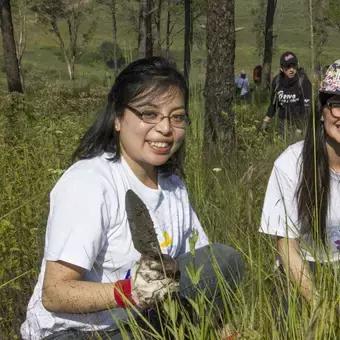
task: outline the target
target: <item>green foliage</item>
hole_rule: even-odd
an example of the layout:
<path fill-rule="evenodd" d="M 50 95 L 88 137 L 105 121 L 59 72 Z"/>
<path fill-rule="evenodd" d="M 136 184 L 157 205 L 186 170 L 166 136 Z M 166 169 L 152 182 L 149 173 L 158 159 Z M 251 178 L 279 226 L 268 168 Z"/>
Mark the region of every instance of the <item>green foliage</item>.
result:
<path fill-rule="evenodd" d="M 21 250 L 18 246 L 18 241 L 17 243 L 15 232 L 15 228 L 9 220 L 3 219 L 0 223 L 0 251 L 3 257 L 9 265 L 8 267 L 2 266 L 0 269 L 0 278 L 4 278 L 8 277 L 8 268 L 10 268 L 10 274 L 13 269 L 17 271 L 20 266 L 20 254 Z"/>
<path fill-rule="evenodd" d="M 186 148 L 186 183 L 195 209 L 212 242 L 224 243 L 237 249 L 243 256 L 246 267 L 246 275 L 238 291 L 232 293 L 216 268 L 225 305 L 230 307 L 226 313 L 225 322 L 242 334 L 244 339 L 305 339 L 312 331 L 321 339 L 337 339 L 338 323 L 334 313 L 339 296 L 334 282 L 329 278 L 324 303 L 317 311 L 312 312 L 303 304 L 303 314 L 293 309 L 287 328 L 277 329 L 271 317 L 272 298 L 269 290 L 275 284 L 273 269 L 276 253 L 274 241 L 258 233 L 262 203 L 267 182 L 274 160 L 287 145 L 276 135 L 274 123 L 268 134 L 258 134 L 256 129 L 265 112 L 265 106 L 235 105 L 236 119 L 236 138 L 233 149 L 226 145 L 216 145 L 209 150 L 205 150 L 203 130 L 204 118 L 202 84 L 197 81 L 191 86 L 190 111 L 192 124 L 187 133 Z M 89 83 L 66 86 L 58 82 L 50 83 L 40 75 L 27 84 L 26 96 L 14 97 L 7 95 L 6 88 L 0 86 L 0 165 L 1 169 L 0 184 L 0 257 L 2 261 L 0 272 L 0 339 L 19 339 L 19 327 L 25 316 L 27 305 L 39 272 L 43 250 L 45 229 L 48 213 L 48 194 L 55 183 L 69 165 L 72 153 L 83 133 L 93 120 L 94 113 L 103 106 L 108 89 Z M 197 315 L 194 324 L 190 321 L 187 309 L 170 300 L 164 305 L 166 316 L 161 333 L 153 329 L 151 339 L 165 339 L 165 333 L 169 332 L 179 339 L 185 334 L 186 339 L 221 339 L 221 328 L 214 323 L 212 311 L 212 301 L 207 301 L 203 291 L 198 298 L 189 302 Z M 137 340 L 148 334 L 131 319 L 129 323 Z M 193 283 L 197 282 L 201 272 L 190 266 L 189 270 Z M 290 287 L 291 304 L 296 303 L 296 291 Z M 194 235 L 191 241 L 191 251 L 196 240 Z M 178 315 L 183 315 L 181 322 L 175 321 Z M 327 319 L 327 327 L 322 326 Z"/>
<path fill-rule="evenodd" d="M 69 3 L 69 1 L 65 0 L 49 1 L 39 0 L 35 0 L 31 5 L 31 10 L 38 14 L 39 20 L 43 23 L 47 24 L 50 20 L 50 18 L 54 18 L 59 19 L 64 18 L 68 15 L 67 14 Z"/>
<path fill-rule="evenodd" d="M 58 58 L 62 55 L 56 42 L 48 37 L 35 26 L 33 16 L 28 22 L 29 42 L 23 65 L 26 81 L 26 96 L 8 96 L 5 83 L 0 83 L 0 256 L 2 263 L 0 271 L 0 339 L 19 339 L 19 327 L 25 316 L 28 300 L 31 295 L 40 269 L 48 210 L 48 195 L 55 183 L 69 165 L 71 157 L 80 137 L 92 121 L 95 113 L 103 106 L 108 90 L 99 60 L 111 55 L 109 43 L 102 51 L 100 45 L 107 40 L 112 29 L 107 10 L 89 15 L 82 22 L 87 28 L 95 16 L 100 17 L 100 27 L 84 37 L 84 41 L 95 41 L 81 53 L 79 69 L 83 74 L 72 84 L 65 81 L 66 75 Z M 335 313 L 339 298 L 337 281 L 326 275 L 324 304 L 313 312 L 304 303 L 302 315 L 293 308 L 287 325 L 278 330 L 271 317 L 272 296 L 269 291 L 275 282 L 273 268 L 276 255 L 275 241 L 258 233 L 262 204 L 267 182 L 274 160 L 293 139 L 284 142 L 276 135 L 273 121 L 267 134 L 259 134 L 256 130 L 266 110 L 266 93 L 254 93 L 254 105 L 236 105 L 236 137 L 232 148 L 228 145 L 215 145 L 207 151 L 203 135 L 204 115 L 203 81 L 205 50 L 197 47 L 193 54 L 193 68 L 191 86 L 190 111 L 192 124 L 187 133 L 186 184 L 195 209 L 212 242 L 225 243 L 239 250 L 246 264 L 246 275 L 231 307 L 233 316 L 224 321 L 238 330 L 244 339 L 308 339 L 314 337 L 320 339 L 339 339 L 339 323 Z M 196 323 L 191 323 L 182 307 L 173 303 L 164 307 L 169 319 L 164 329 L 170 329 L 178 339 L 207 339 L 220 339 L 220 329 L 211 321 L 211 303 L 202 295 L 191 303 L 198 316 Z M 310 56 L 307 34 L 304 30 L 308 26 L 302 14 L 308 10 L 302 3 L 289 1 L 277 4 L 282 6 L 278 20 L 283 23 L 277 43 L 278 48 L 276 58 L 286 48 L 296 48 L 302 64 L 307 64 Z M 252 20 L 250 0 L 237 1 L 237 26 L 245 26 L 244 30 L 237 33 L 237 68 L 245 68 L 248 73 L 259 60 L 255 57 L 254 34 L 249 26 Z M 128 13 L 118 17 L 118 41 L 125 59 L 132 60 L 136 37 L 134 33 L 138 2 L 128 2 Z M 329 64 L 339 53 L 335 33 L 325 47 L 325 59 Z M 179 31 L 183 22 L 182 1 L 172 2 L 173 19 Z M 177 62 L 182 60 L 182 34 L 172 36 L 173 44 L 171 48 Z M 64 12 L 57 8 L 56 12 L 61 34 L 67 37 L 67 25 L 62 18 Z M 130 323 L 138 339 L 146 334 L 131 319 Z M 232 295 L 219 276 L 225 301 Z M 296 304 L 296 291 L 289 289 L 291 306 Z M 56 6 L 62 2 L 39 1 L 43 6 Z M 176 326 L 174 320 L 178 314 L 184 315 L 183 321 Z M 154 332 L 154 339 L 163 339 L 164 335 Z M 191 270 L 193 282 L 200 273 Z M 337 1 L 330 1 L 336 9 Z M 45 10 L 51 14 L 51 7 Z"/>
<path fill-rule="evenodd" d="M 27 44 L 22 66 L 25 70 L 28 63 L 30 69 L 24 77 L 30 82 L 30 71 L 34 77 L 37 77 L 37 70 L 49 75 L 51 80 L 66 80 L 68 76 L 63 55 L 54 33 L 48 31 L 33 12 L 29 10 L 27 20 Z M 300 64 L 304 66 L 309 75 L 310 60 L 309 27 L 308 17 L 300 14 L 309 12 L 305 1 L 295 2 L 291 0 L 278 2 L 277 15 L 275 19 L 275 25 L 278 36 L 276 40 L 276 49 L 273 61 L 273 73 L 278 71 L 278 59 L 281 53 L 291 48 L 298 53 Z M 90 42 L 82 52 L 77 61 L 76 72 L 80 79 L 91 82 L 93 76 L 102 78 L 101 82 L 104 82 L 107 70 L 97 61 L 97 53 L 102 42 L 110 39 L 112 35 L 112 27 L 111 14 L 107 7 L 96 5 L 93 9 L 93 13 L 86 16 L 82 22 L 81 33 L 89 26 L 92 20 L 96 20 L 97 25 Z M 261 63 L 261 59 L 258 55 L 262 53 L 256 42 L 256 34 L 252 29 L 254 17 L 250 10 L 261 0 L 240 0 L 235 2 L 236 10 L 236 27 L 243 26 L 244 30 L 236 33 L 236 70 L 244 69 L 250 75 L 254 66 Z M 126 60 L 134 60 L 138 36 L 136 30 L 138 26 L 138 1 L 126 1 L 117 3 L 117 41 L 124 54 Z M 176 2 L 171 1 L 172 22 L 175 26 L 172 32 L 170 51 L 181 69 L 183 61 L 183 31 L 177 33 L 183 29 L 184 18 L 183 13 L 183 0 Z M 205 46 L 205 16 L 204 14 L 195 22 L 192 58 L 192 73 L 197 77 L 204 77 Z M 328 29 L 329 38 L 323 47 L 322 61 L 325 66 L 338 58 L 340 47 L 335 42 L 338 38 L 338 32 Z M 167 3 L 165 0 L 162 14 L 161 27 L 162 40 L 165 40 L 167 8 Z M 58 20 L 61 35 L 65 40 L 66 47 L 68 47 L 68 29 L 65 20 Z M 204 1 L 194 0 L 193 5 L 196 15 L 202 8 L 204 13 Z M 19 21 L 14 19 L 15 31 L 19 32 Z M 27 0 L 28 4 L 36 0 Z M 0 52 L 0 65 L 2 61 Z M 78 49 L 77 53 L 82 51 Z"/>
<path fill-rule="evenodd" d="M 115 62 L 114 49 L 114 44 L 109 41 L 105 41 L 101 43 L 99 51 L 100 57 L 103 62 L 105 62 L 108 66 L 113 64 Z M 124 57 L 122 49 L 120 48 L 118 44 L 117 45 L 117 61 L 124 60 Z"/>
<path fill-rule="evenodd" d="M 48 210 L 48 193 L 65 168 L 69 165 L 72 152 L 80 137 L 93 118 L 93 114 L 101 107 L 106 94 L 106 89 L 86 87 L 75 88 L 43 82 L 42 74 L 36 81 L 27 84 L 26 96 L 7 95 L 6 88 L 0 88 L 0 167 L 1 171 L 0 182 L 0 256 L 2 263 L 0 271 L 0 339 L 18 339 L 20 324 L 25 316 L 28 299 L 32 292 L 41 262 L 45 229 Z"/>
<path fill-rule="evenodd" d="M 99 63 L 102 62 L 102 59 L 99 52 L 97 51 L 85 51 L 82 54 L 79 59 L 79 64 L 81 64 L 87 66 L 95 66 Z"/>
<path fill-rule="evenodd" d="M 328 25 L 337 31 L 340 32 L 340 2 L 337 0 L 329 0 L 328 5 L 326 8 L 325 15 Z"/>
<path fill-rule="evenodd" d="M 80 1 L 54 0 L 35 0 L 31 8 L 31 9 L 36 15 L 38 23 L 46 27 L 48 32 L 54 36 L 61 50 L 67 66 L 70 79 L 75 80 L 75 74 L 74 70 L 75 62 L 83 53 L 85 48 L 93 38 L 98 22 L 97 18 L 92 17 L 93 11 L 93 6 L 91 1 L 87 2 Z M 65 36 L 63 34 L 60 28 L 62 22 L 67 28 Z"/>

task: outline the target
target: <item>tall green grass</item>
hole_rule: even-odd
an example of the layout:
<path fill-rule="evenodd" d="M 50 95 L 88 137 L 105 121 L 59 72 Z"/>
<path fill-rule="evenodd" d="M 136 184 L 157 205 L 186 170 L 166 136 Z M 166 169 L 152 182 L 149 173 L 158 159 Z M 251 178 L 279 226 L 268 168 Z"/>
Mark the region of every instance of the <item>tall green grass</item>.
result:
<path fill-rule="evenodd" d="M 267 182 L 274 160 L 295 138 L 283 141 L 274 132 L 274 123 L 267 135 L 257 133 L 257 127 L 265 112 L 265 105 L 241 105 L 234 108 L 236 113 L 236 139 L 234 145 L 214 145 L 207 151 L 203 134 L 204 120 L 204 102 L 201 82 L 195 79 L 192 87 L 190 104 L 192 124 L 186 138 L 186 183 L 195 209 L 212 242 L 224 243 L 235 248 L 242 254 L 246 269 L 245 276 L 238 290 L 233 296 L 219 274 L 220 282 L 227 308 L 224 321 L 241 333 L 243 339 L 336 339 L 339 335 L 339 315 L 337 309 L 339 302 L 338 282 L 329 270 L 325 270 L 323 278 L 318 284 L 324 297 L 324 303 L 311 311 L 306 303 L 302 302 L 302 312 L 298 312 L 298 291 L 273 271 L 277 254 L 274 239 L 258 233 L 262 204 Z M 95 112 L 102 107 L 108 89 L 95 84 L 79 84 L 70 86 L 46 81 L 40 78 L 31 80 L 27 85 L 27 94 L 24 98 L 8 96 L 5 89 L 0 89 L 0 193 L 0 256 L 2 263 L 0 270 L 0 339 L 19 339 L 19 326 L 25 318 L 26 307 L 38 274 L 42 257 L 45 228 L 48 211 L 48 193 L 70 162 L 70 158 L 80 136 L 93 120 Z M 210 312 L 212 307 L 203 294 L 191 304 L 197 314 L 195 322 L 191 321 L 183 308 L 172 301 L 168 301 L 164 308 L 167 319 L 161 331 L 152 330 L 144 331 L 131 319 L 130 324 L 136 339 L 143 339 L 148 332 L 149 338 L 164 339 L 166 332 L 171 332 L 175 339 L 219 339 L 221 331 L 215 324 Z M 279 287 L 279 292 L 288 292 L 291 309 L 286 323 L 275 323 L 272 317 L 273 298 L 271 291 L 274 286 Z M 178 313 L 184 316 L 178 325 L 175 321 Z"/>

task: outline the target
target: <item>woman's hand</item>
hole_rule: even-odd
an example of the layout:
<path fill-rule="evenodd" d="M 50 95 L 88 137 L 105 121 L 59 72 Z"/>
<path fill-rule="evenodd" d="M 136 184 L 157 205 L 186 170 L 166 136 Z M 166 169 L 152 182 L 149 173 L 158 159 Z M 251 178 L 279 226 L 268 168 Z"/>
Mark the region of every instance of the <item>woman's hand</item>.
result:
<path fill-rule="evenodd" d="M 263 120 L 261 124 L 258 129 L 258 132 L 265 132 L 267 130 L 269 123 L 269 122 L 271 118 L 267 116 L 263 119 Z"/>
<path fill-rule="evenodd" d="M 138 307 L 147 308 L 158 302 L 164 300 L 167 296 L 179 291 L 179 274 L 177 262 L 169 256 L 162 256 L 162 262 L 148 257 L 142 256 L 140 260 L 136 262 L 131 271 L 131 275 L 132 297 Z"/>
<path fill-rule="evenodd" d="M 146 308 L 158 301 L 162 301 L 167 295 L 179 291 L 179 274 L 177 262 L 168 255 L 162 255 L 161 260 L 157 260 L 143 256 L 133 267 L 131 271 L 131 279 L 119 281 L 115 283 L 107 283 L 89 282 L 83 281 L 83 277 L 85 269 L 63 261 L 47 261 L 42 293 L 42 302 L 45 309 L 51 312 L 70 313 L 89 313 L 119 307 L 130 307 L 124 303 L 124 297 L 117 298 L 117 285 L 124 281 L 128 286 L 128 290 L 132 298 L 132 305 L 133 303 L 142 308 Z"/>

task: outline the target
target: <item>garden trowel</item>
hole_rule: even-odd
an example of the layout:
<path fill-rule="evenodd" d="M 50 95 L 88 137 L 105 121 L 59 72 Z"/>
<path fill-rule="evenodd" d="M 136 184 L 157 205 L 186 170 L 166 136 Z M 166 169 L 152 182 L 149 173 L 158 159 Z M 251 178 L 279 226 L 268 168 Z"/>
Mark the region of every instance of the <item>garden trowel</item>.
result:
<path fill-rule="evenodd" d="M 180 274 L 177 261 L 170 256 L 162 253 L 152 219 L 146 206 L 142 200 L 132 190 L 128 190 L 125 198 L 127 218 L 128 220 L 133 243 L 136 250 L 141 253 L 143 258 L 148 257 L 160 262 L 159 271 L 165 271 L 166 275 L 178 279 Z"/>

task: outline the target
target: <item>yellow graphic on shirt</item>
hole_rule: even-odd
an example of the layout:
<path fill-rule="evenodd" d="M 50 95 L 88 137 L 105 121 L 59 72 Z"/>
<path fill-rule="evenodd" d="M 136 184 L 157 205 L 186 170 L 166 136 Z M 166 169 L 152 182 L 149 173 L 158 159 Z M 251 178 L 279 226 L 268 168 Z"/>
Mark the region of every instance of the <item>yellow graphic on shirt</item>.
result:
<path fill-rule="evenodd" d="M 161 247 L 164 248 L 172 244 L 172 240 L 169 235 L 166 231 L 163 231 L 163 234 L 165 241 L 161 243 Z"/>

